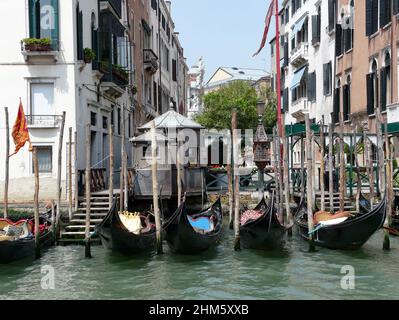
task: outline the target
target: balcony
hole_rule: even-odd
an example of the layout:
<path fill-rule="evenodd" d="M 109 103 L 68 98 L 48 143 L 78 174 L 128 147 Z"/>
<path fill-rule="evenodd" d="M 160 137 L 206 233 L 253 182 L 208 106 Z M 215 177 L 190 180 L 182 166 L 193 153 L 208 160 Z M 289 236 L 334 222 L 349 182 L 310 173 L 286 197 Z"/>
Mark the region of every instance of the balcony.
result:
<path fill-rule="evenodd" d="M 113 11 L 120 19 L 122 15 L 122 1 L 120 0 L 111 0 L 105 1 L 101 0 L 101 10 L 106 10 Z"/>
<path fill-rule="evenodd" d="M 21 52 L 26 62 L 47 62 L 51 61 L 55 63 L 58 61 L 60 47 L 60 43 L 58 40 L 42 39 L 25 39 L 21 41 Z"/>
<path fill-rule="evenodd" d="M 120 66 L 116 65 L 109 66 L 111 65 L 107 62 L 103 61 L 99 63 L 99 71 L 104 74 L 101 80 L 101 84 L 104 89 L 105 87 L 105 92 L 113 97 L 118 98 L 124 94 L 126 86 L 129 84 L 129 73 Z"/>
<path fill-rule="evenodd" d="M 144 49 L 143 52 L 143 58 L 144 66 L 145 70 L 151 74 L 151 75 L 156 73 L 159 67 L 158 62 L 158 58 L 157 56 L 152 49 Z"/>
<path fill-rule="evenodd" d="M 29 128 L 58 128 L 61 123 L 62 119 L 62 115 L 26 115 L 26 120 Z"/>
<path fill-rule="evenodd" d="M 305 114 L 309 112 L 308 106 L 308 102 L 306 97 L 302 98 L 301 98 L 292 103 L 290 107 L 290 111 L 291 115 L 299 121 L 303 121 L 305 117 Z"/>
<path fill-rule="evenodd" d="M 291 55 L 290 62 L 294 67 L 298 67 L 302 65 L 308 61 L 308 50 L 309 46 L 308 43 L 303 42 L 301 43 L 291 51 Z"/>

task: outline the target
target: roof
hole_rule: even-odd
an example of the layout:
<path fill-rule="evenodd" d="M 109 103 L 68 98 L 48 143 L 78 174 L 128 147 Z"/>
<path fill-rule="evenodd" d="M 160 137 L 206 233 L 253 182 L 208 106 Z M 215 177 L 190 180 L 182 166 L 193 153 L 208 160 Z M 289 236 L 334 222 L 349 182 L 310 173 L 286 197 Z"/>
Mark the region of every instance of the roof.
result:
<path fill-rule="evenodd" d="M 207 86 L 211 86 L 220 85 L 232 81 L 237 80 L 252 81 L 256 81 L 263 77 L 267 76 L 270 74 L 264 70 L 260 69 L 241 68 L 233 67 L 220 67 L 207 82 Z M 221 71 L 227 73 L 229 76 L 224 79 L 216 81 L 212 81 L 216 74 Z"/>
<path fill-rule="evenodd" d="M 158 129 L 162 129 L 173 128 L 182 129 L 186 128 L 191 129 L 201 129 L 205 128 L 201 125 L 176 112 L 174 109 L 170 109 L 169 111 L 155 118 L 153 121 L 155 121 L 155 127 Z M 140 130 L 151 129 L 151 122 L 148 122 L 139 128 Z"/>
<path fill-rule="evenodd" d="M 131 138 L 130 141 L 134 143 L 147 142 L 151 142 L 152 140 L 152 135 L 150 131 L 147 132 L 141 135 Z M 156 132 L 155 135 L 156 141 L 160 142 L 161 141 L 168 141 L 168 139 L 162 134 L 158 132 Z"/>

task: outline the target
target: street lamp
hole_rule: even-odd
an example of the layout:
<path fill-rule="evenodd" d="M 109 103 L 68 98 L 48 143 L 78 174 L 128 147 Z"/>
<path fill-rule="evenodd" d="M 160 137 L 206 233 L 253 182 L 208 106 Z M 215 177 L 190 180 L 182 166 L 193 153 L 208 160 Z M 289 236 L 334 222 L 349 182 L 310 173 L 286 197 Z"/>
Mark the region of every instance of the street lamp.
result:
<path fill-rule="evenodd" d="M 258 192 L 259 190 L 259 197 L 263 199 L 264 185 L 264 170 L 266 165 L 270 163 L 270 143 L 268 140 L 265 129 L 263 123 L 263 116 L 265 108 L 265 102 L 261 100 L 257 101 L 258 120 L 258 124 L 254 138 L 253 145 L 254 161 L 259 170 L 258 173 L 259 187 Z"/>

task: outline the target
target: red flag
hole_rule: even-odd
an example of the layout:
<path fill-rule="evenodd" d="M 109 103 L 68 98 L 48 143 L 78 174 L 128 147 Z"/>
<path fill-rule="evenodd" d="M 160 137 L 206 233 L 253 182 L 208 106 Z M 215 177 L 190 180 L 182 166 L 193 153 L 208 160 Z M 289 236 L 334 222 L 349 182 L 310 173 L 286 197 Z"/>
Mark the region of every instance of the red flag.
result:
<path fill-rule="evenodd" d="M 276 0 L 272 0 L 269 7 L 266 17 L 265 22 L 265 27 L 263 36 L 261 44 L 259 50 L 252 56 L 254 57 L 260 53 L 264 47 L 266 43 L 267 37 L 271 19 L 273 15 L 274 1 Z"/>
<path fill-rule="evenodd" d="M 21 99 L 20 102 L 17 118 L 13 127 L 12 134 L 15 146 L 15 151 L 14 153 L 10 155 L 10 157 L 14 155 L 24 146 L 26 142 L 29 142 L 29 151 L 33 151 L 28 130 L 26 120 L 22 103 Z"/>

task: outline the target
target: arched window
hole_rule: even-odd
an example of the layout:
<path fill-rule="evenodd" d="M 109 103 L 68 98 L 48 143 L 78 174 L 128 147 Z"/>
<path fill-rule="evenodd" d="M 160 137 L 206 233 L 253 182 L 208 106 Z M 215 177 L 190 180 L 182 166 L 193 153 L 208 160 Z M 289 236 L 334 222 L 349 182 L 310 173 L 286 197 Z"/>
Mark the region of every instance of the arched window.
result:
<path fill-rule="evenodd" d="M 346 79 L 346 83 L 343 88 L 343 119 L 344 121 L 348 121 L 351 110 L 351 77 L 349 74 Z"/>
<path fill-rule="evenodd" d="M 391 101 L 391 57 L 389 52 L 388 51 L 385 53 L 384 60 L 384 66 L 381 70 L 381 102 L 380 107 L 381 105 L 381 111 L 385 111 L 387 106 Z"/>
<path fill-rule="evenodd" d="M 367 78 L 367 111 L 368 115 L 371 115 L 375 113 L 375 109 L 378 104 L 378 72 L 377 74 L 378 67 L 376 59 L 373 59 L 372 63 L 371 64 L 370 73 L 366 76 Z"/>

